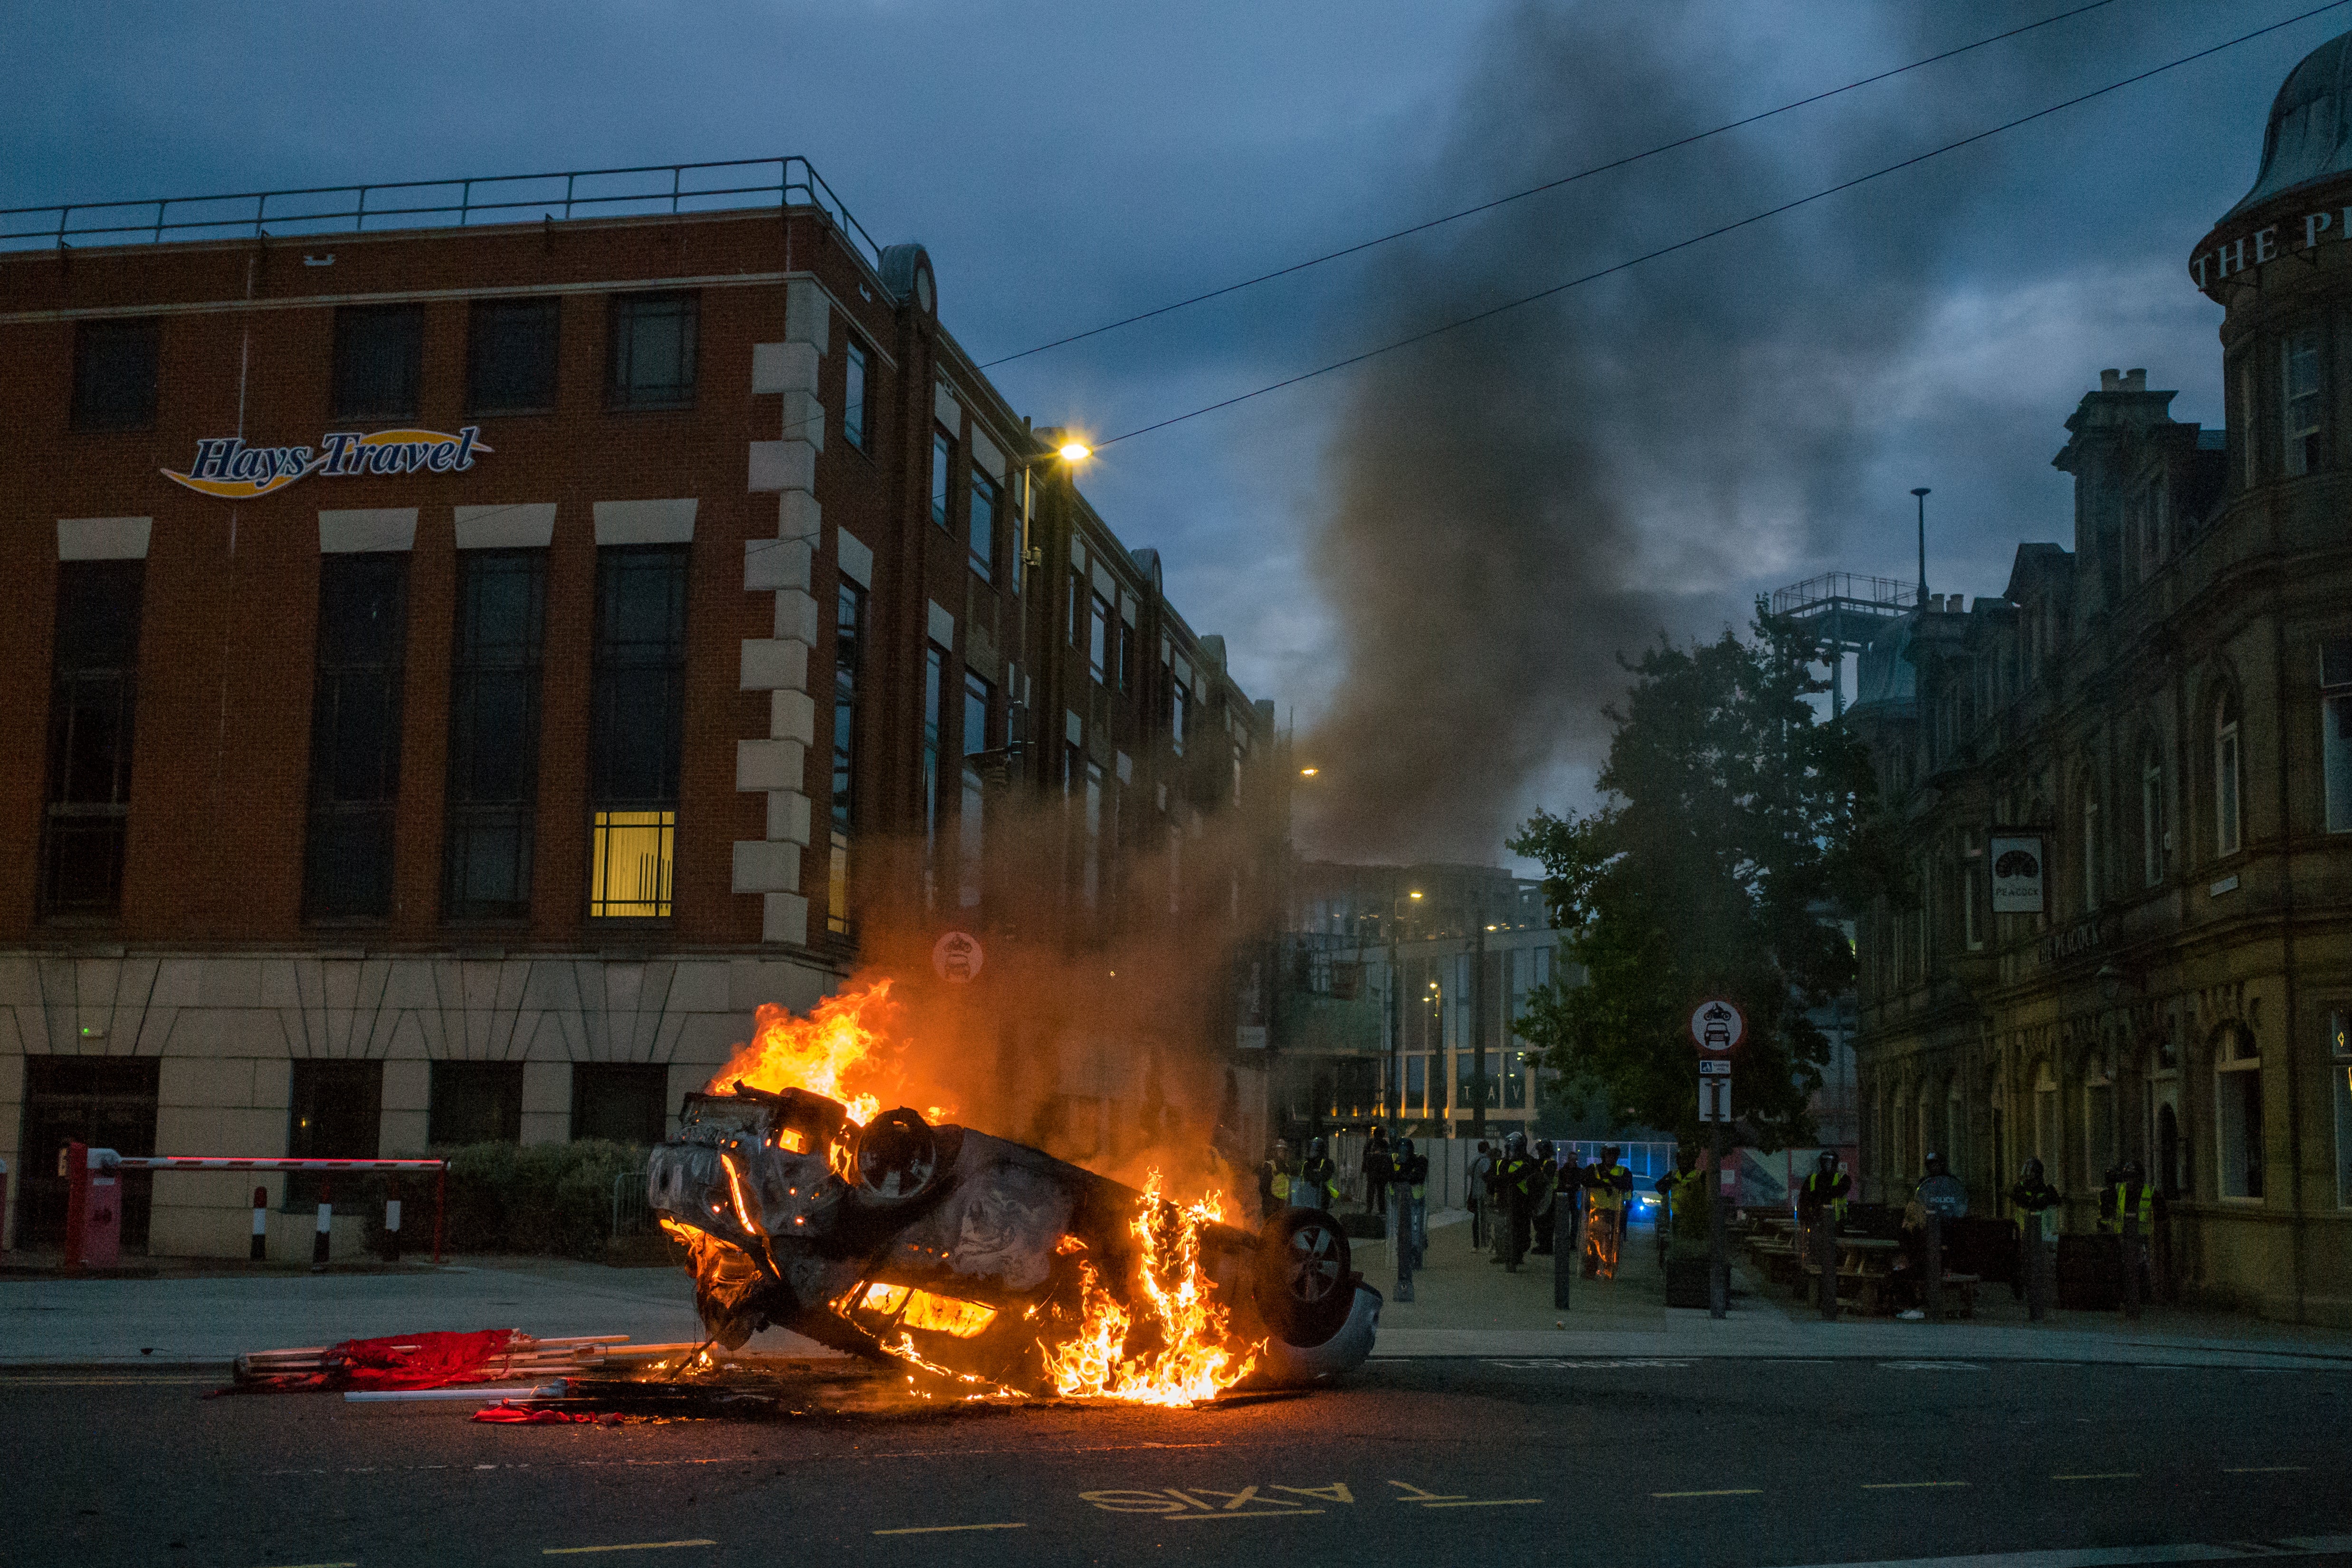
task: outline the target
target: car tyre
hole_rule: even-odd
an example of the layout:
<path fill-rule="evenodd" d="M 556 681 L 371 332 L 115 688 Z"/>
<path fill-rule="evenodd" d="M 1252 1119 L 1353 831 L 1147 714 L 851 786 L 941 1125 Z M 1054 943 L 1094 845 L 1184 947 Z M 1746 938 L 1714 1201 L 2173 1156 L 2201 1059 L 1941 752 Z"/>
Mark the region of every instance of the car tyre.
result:
<path fill-rule="evenodd" d="M 1276 1213 L 1262 1228 L 1253 1270 L 1253 1294 L 1261 1318 L 1286 1343 L 1301 1347 L 1324 1343 L 1345 1326 L 1355 1305 L 1355 1281 L 1348 1236 L 1335 1218 L 1322 1209 L 1293 1207 Z"/>

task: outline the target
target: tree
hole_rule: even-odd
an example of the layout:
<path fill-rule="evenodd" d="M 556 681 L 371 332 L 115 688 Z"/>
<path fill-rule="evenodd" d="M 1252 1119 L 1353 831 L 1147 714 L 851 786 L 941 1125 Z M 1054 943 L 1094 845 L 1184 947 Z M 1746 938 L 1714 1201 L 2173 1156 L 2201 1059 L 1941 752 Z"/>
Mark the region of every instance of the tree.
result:
<path fill-rule="evenodd" d="M 1694 1142 L 1699 1131 L 1688 1014 L 1698 998 L 1719 994 L 1740 1003 L 1749 1026 L 1735 1061 L 1740 1143 L 1769 1149 L 1809 1143 L 1814 1134 L 1807 1100 L 1819 1085 L 1828 1041 L 1805 1015 L 1850 987 L 1855 960 L 1835 915 L 1865 886 L 1886 882 L 1895 864 L 1864 747 L 1842 726 L 1821 723 L 1807 698 L 1827 687 L 1809 671 L 1810 646 L 1759 606 L 1752 634 L 1681 649 L 1664 640 L 1626 668 L 1634 680 L 1623 706 L 1603 710 L 1616 727 L 1598 783 L 1604 803 L 1590 815 L 1538 813 L 1509 843 L 1544 866 L 1548 908 L 1586 983 L 1539 988 L 1517 1030 L 1570 1098 L 1602 1101 L 1616 1124 L 1655 1126 Z"/>

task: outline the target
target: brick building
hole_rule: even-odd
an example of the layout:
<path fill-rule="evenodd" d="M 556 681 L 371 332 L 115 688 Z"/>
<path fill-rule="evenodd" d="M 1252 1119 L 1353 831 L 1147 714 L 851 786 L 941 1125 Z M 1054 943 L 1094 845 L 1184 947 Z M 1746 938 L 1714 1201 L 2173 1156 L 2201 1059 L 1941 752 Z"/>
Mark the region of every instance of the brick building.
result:
<path fill-rule="evenodd" d="M 2037 1155 L 2067 1196 L 2067 1229 L 2090 1230 L 2107 1171 L 2136 1158 L 2168 1198 L 2158 1259 L 2185 1294 L 2289 1320 L 2352 1324 L 2352 255 L 2341 225 L 2352 196 L 2352 36 L 2325 44 L 2292 73 L 2276 98 L 2254 186 L 2190 252 L 2188 279 L 2226 310 L 2219 332 L 2226 429 L 2178 422 L 2142 371 L 2106 371 L 2069 417 L 2055 465 L 2074 477 L 2073 545 L 2023 543 L 2000 595 L 1935 594 L 1887 624 L 1864 655 L 1853 721 L 1871 742 L 1885 792 L 1902 816 L 1916 897 L 1880 904 L 1859 920 L 1861 1090 L 1869 1196 L 1900 1198 L 1930 1150 L 1946 1153 L 1982 1212 L 1997 1212 L 2023 1157 Z"/>
<path fill-rule="evenodd" d="M 54 1145 L 79 1134 L 129 1151 L 396 1155 L 476 1138 L 649 1137 L 748 1031 L 756 1003 L 807 1008 L 872 952 L 871 933 L 954 930 L 1063 955 L 1177 921 L 1214 925 L 1166 1044 L 1214 1049 L 1241 1103 L 1229 946 L 1261 906 L 1243 854 L 1215 888 L 1184 883 L 1184 850 L 1223 819 L 1279 836 L 1271 704 L 1252 704 L 1162 595 L 1157 557 L 1121 547 L 1055 456 L 940 325 L 931 266 L 919 246 L 877 246 L 801 160 L 0 214 L 0 428 L 9 473 L 0 555 L 16 612 L 0 622 L 0 668 L 21 696 L 0 718 L 0 1152 L 17 1168 L 26 1242 L 52 1220 Z M 131 1206 L 131 1229 L 160 1252 L 241 1251 L 245 1186 L 178 1176 Z M 1135 1073 L 1117 1059 L 1083 1064 L 1105 1129 Z M 1005 1049 L 1116 1055 L 1120 1045 L 1044 1030 Z"/>

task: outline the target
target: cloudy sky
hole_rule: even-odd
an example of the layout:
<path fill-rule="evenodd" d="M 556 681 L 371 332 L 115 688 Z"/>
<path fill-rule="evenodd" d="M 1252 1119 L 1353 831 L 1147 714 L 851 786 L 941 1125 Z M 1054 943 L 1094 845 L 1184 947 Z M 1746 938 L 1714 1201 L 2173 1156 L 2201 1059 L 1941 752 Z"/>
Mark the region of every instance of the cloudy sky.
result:
<path fill-rule="evenodd" d="M 1328 788 L 1305 804 L 1308 847 L 1354 857 L 1504 858 L 1500 837 L 1534 805 L 1585 805 L 1619 648 L 1717 632 L 1759 593 L 1830 569 L 1912 578 L 1911 486 L 1931 485 L 1929 583 L 1939 591 L 1999 592 L 2017 542 L 2072 538 L 2068 481 L 2048 466 L 2071 407 L 2104 367 L 2147 366 L 2184 420 L 2219 421 L 2218 313 L 2185 280 L 2189 247 L 2252 181 L 2268 101 L 2292 64 L 2352 17 L 2343 7 L 1932 162 L 1362 366 L 1108 446 L 1084 487 L 1128 543 L 1162 550 L 1171 596 L 1198 630 L 1224 633 L 1244 687 L 1276 702 Z M 984 361 L 1496 197 L 2053 15 L 2083 0 L 1657 0 L 1639 5 L 1508 0 L 1093 7 L 936 0 L 404 7 L 114 3 L 16 8 L 0 30 L 0 205 L 803 153 L 879 239 L 928 245 L 949 329 Z M 994 370 L 1015 408 L 1111 437 L 1628 259 L 2309 9 L 2315 0 L 2117 0 L 2020 37 L 1328 266 Z"/>

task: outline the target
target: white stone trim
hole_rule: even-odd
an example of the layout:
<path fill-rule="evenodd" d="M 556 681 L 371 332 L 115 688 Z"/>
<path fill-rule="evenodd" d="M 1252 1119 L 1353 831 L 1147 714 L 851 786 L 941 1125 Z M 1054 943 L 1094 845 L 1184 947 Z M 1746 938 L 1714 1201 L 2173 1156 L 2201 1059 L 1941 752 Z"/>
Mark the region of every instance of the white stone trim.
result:
<path fill-rule="evenodd" d="M 417 507 L 327 510 L 318 512 L 320 554 L 399 552 L 413 550 L 418 511 Z"/>
<path fill-rule="evenodd" d="M 955 616 L 935 601 L 927 601 L 927 632 L 930 641 L 951 652 L 954 648 Z"/>
<path fill-rule="evenodd" d="M 822 536 L 822 508 L 811 492 L 787 490 L 780 496 L 778 537 L 784 539 L 804 539 L 813 543 Z"/>
<path fill-rule="evenodd" d="M 816 444 L 803 440 L 754 441 L 749 445 L 748 490 L 754 493 L 814 490 Z"/>
<path fill-rule="evenodd" d="M 761 792 L 782 789 L 799 790 L 804 779 L 805 746 L 795 740 L 770 738 L 738 739 L 737 788 L 738 792 Z"/>
<path fill-rule="evenodd" d="M 1001 483 L 1006 480 L 1006 461 L 1003 454 L 980 425 L 975 422 L 970 438 L 974 463 L 992 476 Z"/>
<path fill-rule="evenodd" d="M 934 420 L 952 435 L 961 440 L 963 434 L 963 408 L 952 390 L 945 382 L 935 382 Z"/>
<path fill-rule="evenodd" d="M 818 383 L 818 361 L 824 350 L 819 345 L 804 342 L 756 343 L 753 347 L 752 391 L 755 395 L 814 391 Z"/>
<path fill-rule="evenodd" d="M 593 503 L 594 536 L 597 546 L 691 543 L 698 503 L 695 498 L 597 501 Z"/>
<path fill-rule="evenodd" d="M 499 505 L 458 506 L 455 507 L 455 542 L 457 549 L 545 549 L 551 546 L 557 507 L 556 503 L 517 503 Z"/>
<path fill-rule="evenodd" d="M 874 558 L 871 548 L 845 529 L 836 529 L 835 538 L 839 570 L 842 575 L 871 592 Z"/>
<path fill-rule="evenodd" d="M 801 867 L 801 846 L 788 841 L 739 841 L 732 844 L 732 891 L 738 894 L 797 892 Z"/>
<path fill-rule="evenodd" d="M 152 518 L 145 517 L 57 519 L 58 560 L 142 559 L 148 557 L 152 537 Z"/>
<path fill-rule="evenodd" d="M 747 591 L 807 591 L 812 580 L 813 549 L 807 541 L 752 538 L 745 541 L 745 588 Z"/>
<path fill-rule="evenodd" d="M 809 647 L 803 642 L 774 639 L 744 639 L 740 645 L 739 689 L 744 691 L 806 690 Z"/>

